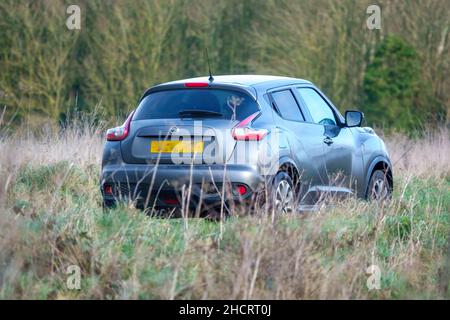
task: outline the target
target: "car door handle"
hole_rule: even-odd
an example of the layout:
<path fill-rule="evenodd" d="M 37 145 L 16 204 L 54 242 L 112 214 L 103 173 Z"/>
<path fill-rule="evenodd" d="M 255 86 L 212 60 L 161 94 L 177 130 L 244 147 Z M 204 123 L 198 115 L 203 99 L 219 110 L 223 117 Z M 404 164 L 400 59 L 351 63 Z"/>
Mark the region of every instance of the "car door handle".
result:
<path fill-rule="evenodd" d="M 326 144 L 329 145 L 333 144 L 334 141 L 329 137 L 327 137 L 322 141 Z"/>

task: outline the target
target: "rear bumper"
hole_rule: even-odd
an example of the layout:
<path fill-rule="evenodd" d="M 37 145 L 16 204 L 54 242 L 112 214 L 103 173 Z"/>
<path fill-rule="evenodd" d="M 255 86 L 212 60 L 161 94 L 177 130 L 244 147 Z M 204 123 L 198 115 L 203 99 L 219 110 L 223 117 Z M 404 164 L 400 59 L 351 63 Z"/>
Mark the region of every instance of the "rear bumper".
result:
<path fill-rule="evenodd" d="M 162 165 L 123 164 L 122 165 L 108 165 L 103 168 L 101 178 L 101 189 L 103 197 L 105 203 L 111 203 L 122 200 L 131 200 L 137 202 L 139 206 L 149 206 L 162 207 L 181 206 L 181 203 L 187 203 L 194 208 L 201 200 L 203 204 L 212 205 L 221 202 L 223 198 L 227 201 L 244 201 L 250 199 L 253 194 L 263 189 L 265 180 L 254 167 L 243 165 Z M 237 185 L 244 185 L 248 188 L 244 195 L 235 194 L 233 188 Z M 186 197 L 190 198 L 186 202 Z"/>

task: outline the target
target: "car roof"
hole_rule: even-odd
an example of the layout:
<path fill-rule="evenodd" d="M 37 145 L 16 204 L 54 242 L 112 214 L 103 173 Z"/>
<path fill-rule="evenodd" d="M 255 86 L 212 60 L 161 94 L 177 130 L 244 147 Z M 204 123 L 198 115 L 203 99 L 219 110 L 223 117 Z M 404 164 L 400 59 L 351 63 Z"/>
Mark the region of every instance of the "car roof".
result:
<path fill-rule="evenodd" d="M 263 75 L 214 75 L 214 83 L 219 84 L 236 84 L 246 86 L 254 86 L 265 83 L 270 82 L 274 82 L 297 83 L 301 82 L 306 83 L 311 83 L 305 80 L 281 76 Z M 208 82 L 210 77 L 206 76 L 204 77 L 198 77 L 168 82 L 163 84 L 174 84 L 190 82 Z"/>
<path fill-rule="evenodd" d="M 146 90 L 140 99 L 141 101 L 149 94 L 153 92 L 162 91 L 172 89 L 184 88 L 184 84 L 190 82 L 208 82 L 210 88 L 228 88 L 233 87 L 233 89 L 243 91 L 251 95 L 257 101 L 258 91 L 264 91 L 273 88 L 295 84 L 310 84 L 312 83 L 306 80 L 287 77 L 264 75 L 220 75 L 214 76 L 214 80 L 211 83 L 208 76 L 191 78 L 162 83 L 154 86 Z"/>

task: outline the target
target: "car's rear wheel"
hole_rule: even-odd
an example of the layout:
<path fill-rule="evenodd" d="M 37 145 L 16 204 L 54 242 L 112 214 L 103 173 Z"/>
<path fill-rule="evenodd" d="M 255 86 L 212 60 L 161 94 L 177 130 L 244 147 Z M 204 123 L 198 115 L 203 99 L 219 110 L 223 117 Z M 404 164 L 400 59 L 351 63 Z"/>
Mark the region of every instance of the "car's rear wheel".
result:
<path fill-rule="evenodd" d="M 392 195 L 392 188 L 390 185 L 386 172 L 381 170 L 377 170 L 373 172 L 370 181 L 368 191 L 368 199 L 372 201 L 381 202 L 391 199 Z"/>
<path fill-rule="evenodd" d="M 272 189 L 270 193 L 270 207 L 274 212 L 276 214 L 289 214 L 295 212 L 295 208 L 296 198 L 294 186 L 291 177 L 285 172 L 281 171 L 276 174 L 273 180 Z"/>

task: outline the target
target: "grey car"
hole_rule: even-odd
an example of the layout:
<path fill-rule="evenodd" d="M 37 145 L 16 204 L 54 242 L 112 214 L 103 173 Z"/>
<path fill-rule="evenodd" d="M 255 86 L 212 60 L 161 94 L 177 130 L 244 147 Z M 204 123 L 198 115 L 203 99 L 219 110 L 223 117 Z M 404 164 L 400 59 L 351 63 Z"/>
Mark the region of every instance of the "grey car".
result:
<path fill-rule="evenodd" d="M 346 111 L 344 117 L 328 98 L 313 84 L 306 80 L 284 77 L 252 75 L 236 75 L 194 78 L 165 83 L 149 88 L 142 96 L 136 109 L 131 112 L 123 125 L 108 130 L 102 159 L 101 189 L 105 208 L 123 201 L 132 201 L 139 207 L 156 209 L 189 207 L 210 210 L 219 206 L 249 203 L 262 203 L 280 213 L 293 211 L 314 206 L 327 196 L 353 195 L 361 198 L 381 200 L 389 198 L 393 188 L 393 176 L 391 162 L 384 143 L 371 128 L 361 126 L 365 116 L 359 111 Z"/>

